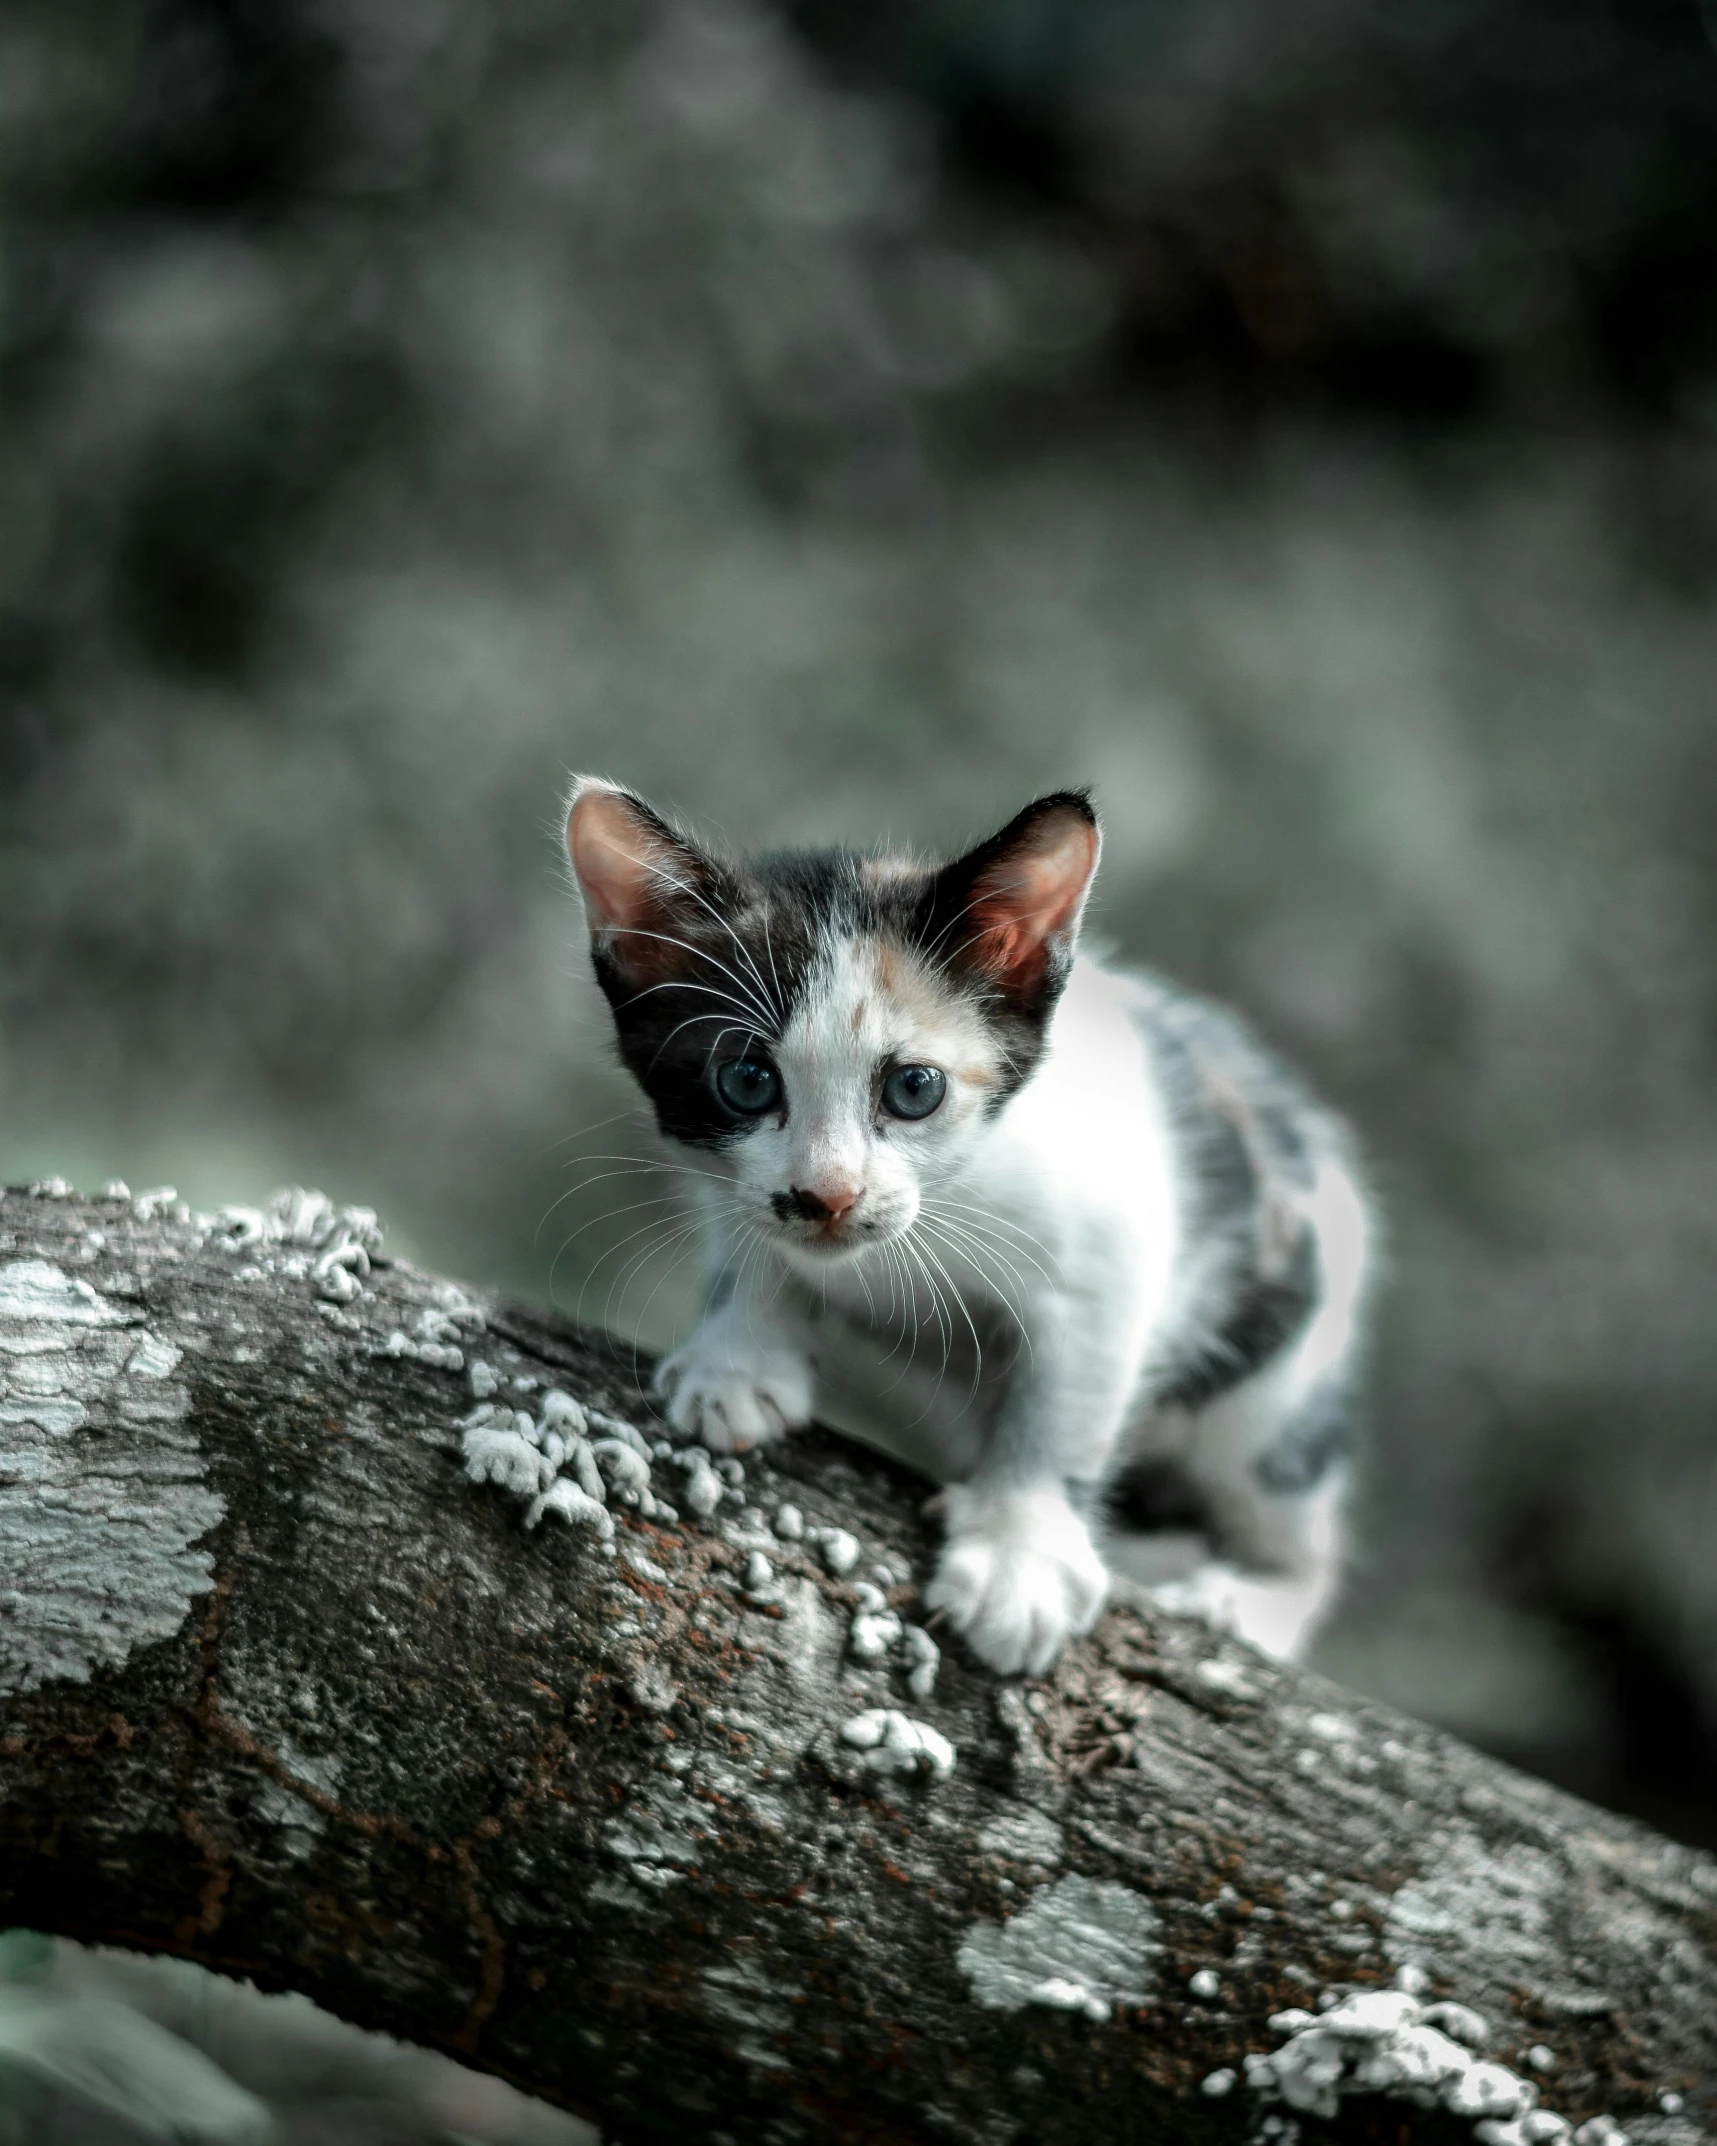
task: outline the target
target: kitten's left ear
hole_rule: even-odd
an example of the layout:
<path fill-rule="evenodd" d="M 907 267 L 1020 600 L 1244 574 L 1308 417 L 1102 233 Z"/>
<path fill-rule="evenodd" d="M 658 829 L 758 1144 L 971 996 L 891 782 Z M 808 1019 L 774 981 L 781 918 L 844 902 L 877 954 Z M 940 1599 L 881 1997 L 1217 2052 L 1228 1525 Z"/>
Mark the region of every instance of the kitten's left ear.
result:
<path fill-rule="evenodd" d="M 1039 798 L 990 839 L 941 872 L 934 887 L 930 937 L 1023 1009 L 1030 1009 L 1061 984 L 1070 964 L 1080 916 L 1099 859 L 1100 833 L 1094 811 L 1084 793 L 1068 791 Z"/>

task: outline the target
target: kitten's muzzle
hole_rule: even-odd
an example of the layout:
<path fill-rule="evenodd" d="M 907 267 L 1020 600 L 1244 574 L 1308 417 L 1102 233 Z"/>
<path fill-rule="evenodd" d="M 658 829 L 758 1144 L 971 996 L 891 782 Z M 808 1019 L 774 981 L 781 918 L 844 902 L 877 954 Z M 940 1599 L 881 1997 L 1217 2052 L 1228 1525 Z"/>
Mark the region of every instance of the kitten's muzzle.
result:
<path fill-rule="evenodd" d="M 842 1184 L 831 1184 L 818 1190 L 796 1187 L 771 1195 L 771 1206 L 778 1219 L 785 1221 L 799 1220 L 822 1224 L 827 1232 L 838 1229 L 846 1220 L 862 1196 L 863 1188 Z"/>
<path fill-rule="evenodd" d="M 825 1185 L 816 1189 L 797 1187 L 770 1195 L 770 1208 L 780 1228 L 784 1248 L 812 1266 L 856 1256 L 897 1236 L 902 1218 L 887 1196 L 862 1187 Z"/>

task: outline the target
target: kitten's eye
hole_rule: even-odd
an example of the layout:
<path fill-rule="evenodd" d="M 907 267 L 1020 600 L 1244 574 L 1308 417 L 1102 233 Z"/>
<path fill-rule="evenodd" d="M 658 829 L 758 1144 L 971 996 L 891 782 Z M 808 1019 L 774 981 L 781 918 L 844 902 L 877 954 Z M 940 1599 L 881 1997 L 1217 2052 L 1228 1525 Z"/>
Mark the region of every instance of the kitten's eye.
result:
<path fill-rule="evenodd" d="M 934 1066 L 909 1064 L 897 1067 L 884 1079 L 881 1092 L 882 1105 L 891 1115 L 904 1119 L 922 1119 L 933 1113 L 942 1101 L 946 1091 L 946 1076 Z"/>
<path fill-rule="evenodd" d="M 776 1069 L 762 1059 L 743 1058 L 725 1062 L 715 1070 L 715 1084 L 721 1099 L 735 1112 L 745 1115 L 757 1115 L 773 1107 L 779 1099 L 781 1083 Z"/>

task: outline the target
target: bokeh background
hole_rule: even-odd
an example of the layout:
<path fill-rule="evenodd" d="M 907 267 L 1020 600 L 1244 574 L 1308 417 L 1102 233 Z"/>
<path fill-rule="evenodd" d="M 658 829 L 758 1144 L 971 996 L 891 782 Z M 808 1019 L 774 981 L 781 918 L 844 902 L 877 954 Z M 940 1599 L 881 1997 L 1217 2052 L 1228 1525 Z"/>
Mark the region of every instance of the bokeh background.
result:
<path fill-rule="evenodd" d="M 1095 929 L 1118 948 L 1241 1004 L 1357 1121 L 1391 1225 L 1358 1571 L 1320 1660 L 1333 1672 L 1686 1838 L 1717 1841 L 1717 609 L 1717 7 L 1677 0 L 733 0 L 9 0 L 0 30 L 0 1177 L 170 1183 L 204 1206 L 300 1180 L 381 1208 L 397 1251 L 661 1338 L 685 1312 L 684 1275 L 612 1212 L 638 1189 L 599 1173 L 636 1141 L 559 874 L 554 802 L 574 768 L 625 778 L 730 840 L 962 843 L 1047 786 L 1094 781 L 1110 834 Z"/>

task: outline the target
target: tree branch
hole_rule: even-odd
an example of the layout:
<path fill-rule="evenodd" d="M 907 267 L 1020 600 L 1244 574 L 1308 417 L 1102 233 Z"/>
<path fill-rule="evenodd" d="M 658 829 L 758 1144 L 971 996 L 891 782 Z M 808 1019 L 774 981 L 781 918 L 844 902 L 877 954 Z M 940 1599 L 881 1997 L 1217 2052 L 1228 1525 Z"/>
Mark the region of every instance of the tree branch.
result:
<path fill-rule="evenodd" d="M 1573 2122 L 1609 2111 L 1639 2139 L 1707 2139 L 1717 2015 L 1717 1866 L 1308 1675 L 1179 1621 L 1118 1608 L 1045 1679 L 1002 1684 L 947 1648 L 937 1676 L 910 1626 L 934 1544 L 917 1483 L 820 1432 L 745 1461 L 743 1489 L 651 1448 L 661 1438 L 627 1353 L 604 1339 L 376 1259 L 367 1218 L 306 1199 L 211 1222 L 164 1200 L 6 1194 L 0 1207 L 0 1916 L 53 1933 L 182 1955 L 490 2069 L 630 2142 L 1244 2140 L 1274 2106 L 1311 2137 L 1468 2138 L 1475 2115 L 1507 2127 L 1524 2078 Z M 1265 2022 L 1326 1992 L 1387 1991 L 1405 1969 L 1410 1993 L 1342 2010 L 1327 2028 Z M 459 1427 L 477 1398 L 531 1416 L 531 1438 L 493 1412 L 469 1450 L 514 1489 L 467 1479 Z M 1479 2031 L 1436 1998 L 1482 2013 L 1499 2073 L 1488 2082 L 1460 2045 Z"/>

